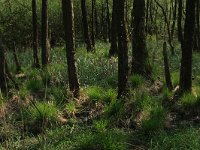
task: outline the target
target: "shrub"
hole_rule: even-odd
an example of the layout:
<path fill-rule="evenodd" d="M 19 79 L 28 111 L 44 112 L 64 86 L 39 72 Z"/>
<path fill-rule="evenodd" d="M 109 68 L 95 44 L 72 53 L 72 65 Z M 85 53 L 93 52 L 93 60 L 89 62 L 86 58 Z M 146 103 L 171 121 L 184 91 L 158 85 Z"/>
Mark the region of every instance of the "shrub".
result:
<path fill-rule="evenodd" d="M 137 88 L 141 86 L 144 82 L 145 81 L 143 77 L 141 75 L 135 74 L 137 75 L 133 75 L 130 77 L 130 81 L 133 88 Z"/>
<path fill-rule="evenodd" d="M 40 132 L 46 127 L 50 127 L 53 125 L 51 124 L 56 124 L 58 120 L 58 117 L 59 111 L 57 107 L 51 103 L 39 102 L 35 102 L 37 103 L 33 104 L 26 109 L 23 110 L 23 116 L 22 116 L 25 123 L 26 126 L 27 124 L 27 128 L 34 132 Z"/>

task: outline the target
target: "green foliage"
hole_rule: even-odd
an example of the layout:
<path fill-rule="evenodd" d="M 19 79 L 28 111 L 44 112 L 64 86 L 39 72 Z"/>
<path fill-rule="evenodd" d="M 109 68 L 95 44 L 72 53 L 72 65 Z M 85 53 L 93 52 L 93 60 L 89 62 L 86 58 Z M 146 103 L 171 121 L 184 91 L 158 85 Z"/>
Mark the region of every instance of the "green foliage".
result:
<path fill-rule="evenodd" d="M 127 137 L 123 132 L 119 132 L 114 130 L 110 130 L 110 131 L 97 133 L 93 134 L 84 134 L 82 138 L 81 136 L 82 141 L 81 139 L 80 143 L 77 149 L 84 150 L 86 150 L 91 149 L 91 150 L 95 149 L 102 150 L 106 149 L 113 150 L 125 150 L 127 149 L 127 145 L 124 143 L 127 141 Z"/>
<path fill-rule="evenodd" d="M 105 114 L 107 118 L 114 116 L 115 117 L 116 116 L 120 116 L 122 114 L 124 107 L 123 109 L 124 103 L 120 100 L 116 100 L 112 102 L 107 106 L 105 108 Z"/>
<path fill-rule="evenodd" d="M 171 74 L 173 87 L 177 87 L 175 86 L 179 85 L 179 80 L 180 76 L 179 78 L 180 74 L 178 72 L 174 72 Z"/>
<path fill-rule="evenodd" d="M 44 86 L 42 80 L 38 79 L 29 79 L 31 80 L 27 81 L 26 85 L 27 83 L 27 89 L 33 92 L 37 92 L 41 90 L 41 88 L 42 90 Z"/>
<path fill-rule="evenodd" d="M 116 91 L 112 89 L 108 89 L 107 91 L 107 89 L 103 90 L 102 88 L 95 86 L 90 86 L 92 87 L 88 87 L 86 93 L 87 91 L 87 94 L 90 100 L 92 100 L 96 102 L 96 101 L 107 102 L 105 103 L 110 103 L 116 100 L 117 96 L 117 95 Z"/>
<path fill-rule="evenodd" d="M 151 150 L 161 150 L 159 149 L 165 150 L 174 149 L 172 150 L 190 149 L 192 150 L 199 149 L 200 143 L 199 130 L 198 128 L 188 127 L 190 128 L 178 129 L 174 130 L 169 132 L 163 131 L 159 133 L 154 136 L 153 137 L 150 143 L 150 146 L 149 146 Z"/>
<path fill-rule="evenodd" d="M 164 87 L 166 88 L 163 88 L 162 92 L 163 96 L 164 99 L 168 99 L 172 97 L 173 96 L 173 92 L 169 91 L 168 88 Z"/>
<path fill-rule="evenodd" d="M 102 97 L 101 98 L 102 89 L 96 86 L 92 86 L 92 87 L 87 88 L 87 92 L 89 99 L 90 99 L 94 101 L 99 101 Z"/>
<path fill-rule="evenodd" d="M 34 104 L 33 104 L 26 109 L 23 110 L 23 117 L 22 115 L 23 120 L 27 126 L 27 127 L 32 129 L 33 131 L 35 130 L 40 130 L 44 128 L 45 127 L 51 126 L 53 124 L 57 123 L 58 119 L 59 110 L 53 103 L 37 102 Z M 39 131 L 35 131 L 37 132 Z"/>
<path fill-rule="evenodd" d="M 68 114 L 72 114 L 76 112 L 77 110 L 76 105 L 74 101 L 72 101 L 68 103 L 65 105 L 65 110 L 66 110 Z"/>
<path fill-rule="evenodd" d="M 198 105 L 196 104 L 200 104 L 200 99 L 196 98 L 198 97 L 196 96 L 192 93 L 187 93 L 189 94 L 184 94 L 181 98 L 180 103 L 185 107 L 192 107 Z"/>
<path fill-rule="evenodd" d="M 117 97 L 117 93 L 116 90 L 110 89 L 106 90 L 108 91 L 104 91 L 103 96 L 103 101 L 104 101 L 108 103 L 112 103 L 112 102 L 116 101 Z"/>
<path fill-rule="evenodd" d="M 51 87 L 47 89 L 47 95 L 49 95 L 50 99 L 58 106 L 62 106 L 63 104 L 67 99 L 64 89 L 61 87 Z"/>
<path fill-rule="evenodd" d="M 166 114 L 166 111 L 162 108 L 164 107 L 156 107 L 158 108 L 154 108 L 150 113 L 149 117 L 142 122 L 142 127 L 145 132 L 152 132 L 157 131 L 163 129 L 166 119 L 167 112 Z"/>
<path fill-rule="evenodd" d="M 140 75 L 136 74 L 134 76 L 133 74 L 130 78 L 130 81 L 133 88 L 137 88 L 141 86 L 143 84 L 144 84 L 145 79 L 143 79 L 145 78 Z"/>
<path fill-rule="evenodd" d="M 107 130 L 106 129 L 108 125 L 109 121 L 108 123 L 108 120 L 106 120 L 100 119 L 102 120 L 95 121 L 93 124 L 94 128 L 99 132 L 103 132 Z"/>

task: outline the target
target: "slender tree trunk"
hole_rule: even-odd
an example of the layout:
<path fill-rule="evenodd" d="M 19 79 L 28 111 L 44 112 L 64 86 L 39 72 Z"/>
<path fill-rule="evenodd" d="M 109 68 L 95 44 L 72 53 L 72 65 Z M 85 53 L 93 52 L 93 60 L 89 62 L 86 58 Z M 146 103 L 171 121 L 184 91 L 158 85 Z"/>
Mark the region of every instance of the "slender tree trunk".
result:
<path fill-rule="evenodd" d="M 62 5 L 63 17 L 63 21 L 65 33 L 66 49 L 67 63 L 68 67 L 69 81 L 69 85 L 70 89 L 73 93 L 74 97 L 78 98 L 79 96 L 79 91 L 80 89 L 78 79 L 77 71 L 75 63 L 75 51 L 74 28 L 74 21 L 73 4 L 73 0 L 62 0 Z"/>
<path fill-rule="evenodd" d="M 126 26 L 124 12 L 125 0 L 119 0 L 117 6 L 118 10 L 117 12 L 118 20 L 117 24 L 118 32 L 118 49 L 119 47 L 118 56 L 118 98 L 119 98 L 124 95 L 126 95 L 127 90 L 128 72 L 128 43 L 126 30 Z"/>
<path fill-rule="evenodd" d="M 194 49 L 195 51 L 196 49 L 199 53 L 200 49 L 200 26 L 199 17 L 200 13 L 199 8 L 199 0 L 197 0 L 196 5 L 196 21 L 195 34 Z"/>
<path fill-rule="evenodd" d="M 13 48 L 12 46 L 13 52 L 13 54 L 16 66 L 16 71 L 18 74 L 21 70 L 21 66 L 19 62 L 18 55 L 17 56 L 16 46 L 14 42 L 13 44 Z"/>
<path fill-rule="evenodd" d="M 171 29 L 171 37 L 173 40 L 174 35 L 175 25 L 176 25 L 177 13 L 177 6 L 178 0 L 174 0 L 174 4 L 173 17 L 173 21 Z"/>
<path fill-rule="evenodd" d="M 32 0 L 32 17 L 33 33 L 33 67 L 39 68 L 40 67 L 39 63 L 38 52 L 38 32 L 37 17 L 37 12 L 36 14 L 37 10 L 36 12 L 37 9 L 36 0 Z"/>
<path fill-rule="evenodd" d="M 110 18 L 109 5 L 108 0 L 106 0 L 106 7 L 107 17 L 106 15 L 107 20 L 106 18 L 107 22 L 106 20 L 107 26 L 107 36 L 110 42 L 111 37 L 110 39 L 111 35 L 110 37 Z"/>
<path fill-rule="evenodd" d="M 179 42 L 183 43 L 182 42 L 183 38 L 182 27 L 182 17 L 183 13 L 182 15 L 183 9 L 183 1 L 182 0 L 178 0 L 178 38 Z"/>
<path fill-rule="evenodd" d="M 134 29 L 133 30 L 133 34 L 132 34 L 134 38 L 132 40 L 132 73 L 139 74 L 144 76 L 152 74 L 151 73 L 151 68 L 149 62 L 149 57 L 148 52 L 146 46 L 146 42 L 145 23 L 145 0 L 134 0 L 133 8 L 134 18 L 133 25 Z"/>
<path fill-rule="evenodd" d="M 7 91 L 6 75 L 6 68 L 5 70 L 6 63 L 5 54 L 2 41 L 1 36 L 0 39 L 0 89 L 3 91 Z"/>
<path fill-rule="evenodd" d="M 118 51 L 117 36 L 118 29 L 117 28 L 117 22 L 118 18 L 117 13 L 118 9 L 117 6 L 118 2 L 117 0 L 113 0 L 113 6 L 112 15 L 112 19 L 111 34 L 111 46 L 109 51 L 109 55 L 110 57 L 116 55 L 117 55 Z"/>
<path fill-rule="evenodd" d="M 95 10 L 96 4 L 96 0 L 92 0 L 92 22 L 91 33 L 91 37 L 93 48 L 95 48 L 95 33 L 94 29 L 95 23 Z"/>
<path fill-rule="evenodd" d="M 167 88 L 171 91 L 173 88 L 171 78 L 169 66 L 168 58 L 167 49 L 167 45 L 166 40 L 163 44 L 163 50 L 164 64 L 165 73 L 165 77 Z"/>
<path fill-rule="evenodd" d="M 41 34 L 42 38 L 41 42 L 42 46 L 42 66 L 46 66 L 49 62 L 49 58 L 50 56 L 49 51 L 50 51 L 49 47 L 48 34 L 48 0 L 42 0 L 42 27 L 41 31 L 42 35 Z"/>
<path fill-rule="evenodd" d="M 93 49 L 89 35 L 89 31 L 88 27 L 89 29 L 88 24 L 87 16 L 86 5 L 85 0 L 81 0 L 81 4 L 82 16 L 83 28 L 84 32 L 84 36 L 86 47 L 86 48 L 88 52 L 93 51 Z"/>
<path fill-rule="evenodd" d="M 198 45 L 198 51 L 200 51 L 200 1 L 198 0 L 197 0 L 197 4 L 195 5 L 197 5 L 196 12 L 196 19 L 197 27 L 197 31 Z"/>
<path fill-rule="evenodd" d="M 170 25 L 170 19 L 168 19 L 167 15 L 168 17 L 168 11 L 167 7 L 168 9 L 168 4 L 166 4 L 166 12 L 163 6 L 156 0 L 155 0 L 156 4 L 160 7 L 164 16 L 165 22 L 167 26 L 168 38 L 168 42 L 170 46 L 170 50 L 172 55 L 176 54 L 175 53 L 173 43 L 173 38 L 171 34 Z"/>
<path fill-rule="evenodd" d="M 98 13 L 97 15 L 98 11 L 97 13 L 97 7 L 95 7 L 95 36 L 98 37 L 99 37 L 99 28 L 98 15 L 97 17 Z"/>
<path fill-rule="evenodd" d="M 182 44 L 182 57 L 181 64 L 180 81 L 180 91 L 183 92 L 191 92 L 192 86 L 192 57 L 193 41 L 195 25 L 195 6 L 196 0 L 187 0 L 186 7 L 186 15 L 184 31 L 184 38 Z"/>

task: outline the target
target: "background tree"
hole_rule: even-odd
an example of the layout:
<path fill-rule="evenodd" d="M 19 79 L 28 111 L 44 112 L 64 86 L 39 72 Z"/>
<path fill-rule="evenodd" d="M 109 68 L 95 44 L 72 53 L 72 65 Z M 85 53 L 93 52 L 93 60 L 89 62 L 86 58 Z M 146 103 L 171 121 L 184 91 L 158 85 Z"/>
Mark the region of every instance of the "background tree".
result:
<path fill-rule="evenodd" d="M 79 86 L 78 77 L 76 69 L 75 60 L 75 53 L 74 30 L 74 21 L 73 4 L 73 0 L 62 0 L 62 5 L 63 17 L 63 21 L 65 33 L 66 49 L 67 63 L 68 67 L 69 83 L 70 90 L 71 90 L 76 98 L 80 97 L 79 96 Z"/>
<path fill-rule="evenodd" d="M 2 41 L 1 36 L 0 38 L 0 89 L 3 91 L 5 91 L 7 86 L 6 83 L 7 85 L 6 80 L 6 67 L 5 69 L 6 63 L 5 54 Z"/>
<path fill-rule="evenodd" d="M 86 43 L 86 48 L 88 52 L 93 51 L 92 45 L 91 42 L 89 35 L 88 22 L 87 17 L 86 2 L 85 4 L 86 1 L 85 0 L 81 0 L 81 5 L 82 17 L 83 29 L 84 33 L 85 45 Z"/>
<path fill-rule="evenodd" d="M 42 27 L 41 32 L 42 36 L 41 34 L 42 39 L 41 37 L 42 53 L 42 66 L 46 66 L 49 63 L 50 51 L 49 43 L 48 38 L 48 0 L 42 0 Z"/>
<path fill-rule="evenodd" d="M 183 92 L 191 92 L 192 86 L 192 57 L 193 45 L 193 41 L 195 25 L 195 6 L 196 0 L 187 0 L 186 5 L 186 14 L 184 30 L 184 37 L 181 47 L 182 45 L 182 55 L 181 64 L 180 81 L 180 91 Z"/>
<path fill-rule="evenodd" d="M 125 0 L 120 0 L 122 1 L 118 1 L 117 6 L 118 10 L 117 12 L 118 20 L 117 24 L 118 32 L 118 49 L 119 47 L 118 56 L 118 98 L 126 94 L 127 90 L 128 72 L 128 43 L 126 30 L 125 15 L 124 9 L 125 5 Z"/>
<path fill-rule="evenodd" d="M 133 30 L 132 37 L 133 35 L 132 42 L 132 73 L 137 74 L 146 75 L 150 75 L 151 71 L 151 68 L 150 68 L 148 51 L 146 46 L 146 42 L 145 25 L 145 0 L 134 0 L 133 7 L 133 15 L 134 19 L 133 20 Z"/>
<path fill-rule="evenodd" d="M 37 17 L 37 13 L 36 0 L 32 0 L 32 17 L 33 33 L 33 66 L 37 68 L 39 68 L 40 64 L 39 66 L 38 50 L 38 32 Z"/>
<path fill-rule="evenodd" d="M 117 5 L 118 1 L 117 0 L 113 0 L 113 4 L 112 15 L 111 32 L 111 46 L 109 52 L 109 56 L 111 56 L 116 55 L 118 51 L 117 38 L 117 30 L 118 32 L 117 27 L 117 18 L 118 20 L 117 14 L 118 8 L 117 10 Z"/>

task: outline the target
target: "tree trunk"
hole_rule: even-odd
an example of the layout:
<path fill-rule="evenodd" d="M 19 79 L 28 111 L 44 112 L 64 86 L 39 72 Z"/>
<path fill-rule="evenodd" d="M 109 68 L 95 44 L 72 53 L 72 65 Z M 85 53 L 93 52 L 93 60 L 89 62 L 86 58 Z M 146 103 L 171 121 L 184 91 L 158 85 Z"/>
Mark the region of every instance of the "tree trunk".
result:
<path fill-rule="evenodd" d="M 183 7 L 183 1 L 182 0 L 178 0 L 178 38 L 179 42 L 183 43 L 182 42 L 183 38 L 182 27 L 182 17 L 183 13 L 182 15 Z"/>
<path fill-rule="evenodd" d="M 50 49 L 49 48 L 48 33 L 48 0 L 42 0 L 42 26 L 41 33 L 42 38 L 41 42 L 42 46 L 42 66 L 46 66 L 49 62 L 49 55 L 50 57 L 49 53 Z"/>
<path fill-rule="evenodd" d="M 134 27 L 132 35 L 133 35 L 132 44 L 132 73 L 139 74 L 144 76 L 148 75 L 148 77 L 151 73 L 151 68 L 149 62 L 149 57 L 148 52 L 146 47 L 146 43 L 145 24 L 145 0 L 134 0 L 133 9 L 134 13 L 133 11 L 134 16 L 133 27 Z"/>
<path fill-rule="evenodd" d="M 171 78 L 169 66 L 168 58 L 167 49 L 167 45 L 166 40 L 163 44 L 163 50 L 164 64 L 165 73 L 165 77 L 167 88 L 171 91 L 173 88 Z"/>
<path fill-rule="evenodd" d="M 6 68 L 5 70 L 6 63 L 5 54 L 3 46 L 2 39 L 0 39 L 0 89 L 3 91 L 7 91 L 6 75 Z"/>
<path fill-rule="evenodd" d="M 19 73 L 21 70 L 21 66 L 19 62 L 19 60 L 17 55 L 16 46 L 14 42 L 13 44 L 13 48 L 12 46 L 13 52 L 13 54 L 16 66 L 16 73 Z"/>
<path fill-rule="evenodd" d="M 80 89 L 78 79 L 77 71 L 75 63 L 75 43 L 74 36 L 75 38 L 74 31 L 74 21 L 73 4 L 73 0 L 62 0 L 62 1 L 63 21 L 65 33 L 66 49 L 67 63 L 68 67 L 69 83 L 70 91 L 72 91 L 74 96 L 74 97 L 78 98 L 79 96 L 79 91 Z"/>
<path fill-rule="evenodd" d="M 110 42 L 110 18 L 109 5 L 108 0 L 106 0 L 106 10 L 107 14 L 106 18 L 107 22 L 106 20 L 107 28 L 107 36 Z"/>
<path fill-rule="evenodd" d="M 109 55 L 110 57 L 116 55 L 117 55 L 118 51 L 117 38 L 117 33 L 118 31 L 117 26 L 117 22 L 118 18 L 117 13 L 118 9 L 117 8 L 118 1 L 117 0 L 113 0 L 113 6 L 112 15 L 112 19 L 111 34 L 111 46 L 109 51 Z"/>
<path fill-rule="evenodd" d="M 87 18 L 87 14 L 85 0 L 81 0 L 81 4 L 82 16 L 83 28 L 84 32 L 84 36 L 86 47 L 86 48 L 88 52 L 93 51 L 92 45 L 91 42 L 89 35 L 88 22 Z"/>
<path fill-rule="evenodd" d="M 174 35 L 175 25 L 176 25 L 177 13 L 177 6 L 178 0 L 174 0 L 174 4 L 173 17 L 173 21 L 171 29 L 171 37 L 173 40 Z"/>
<path fill-rule="evenodd" d="M 125 19 L 124 12 L 125 0 L 119 0 L 117 6 L 118 10 L 117 13 L 118 20 L 117 24 L 118 32 L 118 49 L 119 47 L 118 56 L 118 98 L 122 97 L 122 96 L 126 95 L 127 90 L 128 72 L 128 45 L 126 29 Z"/>
<path fill-rule="evenodd" d="M 36 0 L 32 0 L 32 17 L 33 33 L 33 67 L 39 68 L 40 67 L 39 63 L 38 52 L 38 30 L 37 19 L 37 15 L 36 11 L 37 9 Z"/>
<path fill-rule="evenodd" d="M 95 23 L 95 14 L 96 4 L 96 0 L 92 0 L 92 22 L 91 33 L 91 37 L 93 48 L 95 48 L 95 33 L 94 29 Z"/>
<path fill-rule="evenodd" d="M 192 86 L 192 56 L 193 42 L 195 23 L 195 6 L 196 0 L 187 0 L 186 7 L 186 15 L 184 31 L 184 38 L 182 44 L 182 57 L 181 64 L 180 81 L 180 89 L 181 93 L 184 92 L 191 92 Z"/>

